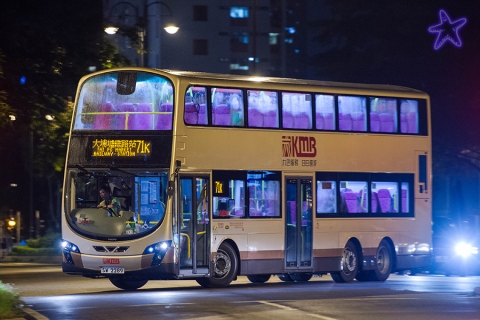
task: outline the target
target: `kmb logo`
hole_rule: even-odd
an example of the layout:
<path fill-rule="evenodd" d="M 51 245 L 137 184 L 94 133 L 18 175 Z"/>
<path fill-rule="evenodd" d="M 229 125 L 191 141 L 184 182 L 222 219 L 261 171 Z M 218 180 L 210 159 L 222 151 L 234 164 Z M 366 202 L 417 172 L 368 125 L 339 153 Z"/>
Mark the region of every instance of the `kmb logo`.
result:
<path fill-rule="evenodd" d="M 282 136 L 282 149 L 283 157 L 316 157 L 316 141 L 314 137 L 302 136 Z"/>
<path fill-rule="evenodd" d="M 120 264 L 120 260 L 117 258 L 104 258 L 103 260 L 103 264 Z"/>

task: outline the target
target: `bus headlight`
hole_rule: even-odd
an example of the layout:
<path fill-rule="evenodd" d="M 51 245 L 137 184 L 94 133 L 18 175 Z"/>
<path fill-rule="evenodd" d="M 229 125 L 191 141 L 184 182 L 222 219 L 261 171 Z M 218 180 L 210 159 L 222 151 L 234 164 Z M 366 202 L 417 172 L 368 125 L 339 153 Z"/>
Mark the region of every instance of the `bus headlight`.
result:
<path fill-rule="evenodd" d="M 171 241 L 164 241 L 162 242 L 156 243 L 149 246 L 144 250 L 143 254 L 153 254 L 152 262 L 151 266 L 155 266 L 160 264 L 166 253 L 171 245 Z"/>
<path fill-rule="evenodd" d="M 461 257 L 465 258 L 473 254 L 478 254 L 478 248 L 476 247 L 474 247 L 469 244 L 462 242 L 460 243 L 459 243 L 455 246 L 455 250 L 456 254 L 460 255 Z"/>
<path fill-rule="evenodd" d="M 72 257 L 71 252 L 80 253 L 79 247 L 69 241 L 63 240 L 62 241 L 61 245 L 62 247 L 63 254 L 66 263 L 74 265 L 74 263 Z"/>

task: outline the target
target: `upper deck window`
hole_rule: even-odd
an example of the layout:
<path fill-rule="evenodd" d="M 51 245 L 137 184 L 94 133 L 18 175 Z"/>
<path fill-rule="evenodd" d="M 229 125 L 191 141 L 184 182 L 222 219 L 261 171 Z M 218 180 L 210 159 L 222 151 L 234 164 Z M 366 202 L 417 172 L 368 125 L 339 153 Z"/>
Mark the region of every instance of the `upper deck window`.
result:
<path fill-rule="evenodd" d="M 190 124 L 197 125 L 195 124 L 204 125 L 208 125 L 208 119 L 206 101 L 206 87 L 190 87 L 187 91 L 185 97 L 184 116 L 184 120 L 186 124 Z"/>
<path fill-rule="evenodd" d="M 335 130 L 335 103 L 334 96 L 332 95 L 317 94 L 315 96 L 316 102 L 315 106 L 316 110 L 315 109 L 316 115 L 316 130 Z"/>
<path fill-rule="evenodd" d="M 272 91 L 247 90 L 248 100 L 248 126 L 250 127 L 279 128 L 278 103 L 277 92 Z"/>
<path fill-rule="evenodd" d="M 418 101 L 414 100 L 401 100 L 400 109 L 400 129 L 401 133 L 406 133 L 419 134 L 419 116 Z"/>
<path fill-rule="evenodd" d="M 115 130 L 172 130 L 173 100 L 173 87 L 171 82 L 163 77 L 141 72 L 115 72 L 102 74 L 88 79 L 82 86 L 76 106 L 73 130 L 104 130 L 108 131 Z"/>
<path fill-rule="evenodd" d="M 312 129 L 312 124 L 311 95 L 303 93 L 290 93 L 282 92 L 282 106 L 283 128 L 306 129 Z"/>
<path fill-rule="evenodd" d="M 243 126 L 244 124 L 243 92 L 239 89 L 216 88 L 212 88 L 212 124 L 216 126 Z"/>
<path fill-rule="evenodd" d="M 342 131 L 366 131 L 366 98 L 361 97 L 347 96 L 338 96 L 339 130 Z"/>
<path fill-rule="evenodd" d="M 375 98 L 370 98 L 370 132 L 383 132 L 390 133 L 397 132 L 397 99 Z"/>

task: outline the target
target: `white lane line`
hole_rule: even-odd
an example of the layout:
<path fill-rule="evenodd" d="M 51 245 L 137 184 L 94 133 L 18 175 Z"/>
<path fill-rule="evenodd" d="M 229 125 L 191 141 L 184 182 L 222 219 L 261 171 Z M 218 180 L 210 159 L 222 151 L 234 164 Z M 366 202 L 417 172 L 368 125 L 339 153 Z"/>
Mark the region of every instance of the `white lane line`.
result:
<path fill-rule="evenodd" d="M 264 301 L 258 301 L 258 303 L 260 303 L 271 306 L 282 309 L 289 311 L 296 311 L 298 310 L 290 307 L 285 306 L 275 303 Z"/>
<path fill-rule="evenodd" d="M 298 309 L 294 308 L 293 308 L 279 304 L 265 301 L 256 301 L 259 303 L 267 305 L 281 309 L 288 311 L 295 311 L 302 312 L 302 313 L 304 312 Z M 338 319 L 326 316 L 316 314 L 306 313 L 305 314 L 305 315 L 320 319 L 327 320 L 338 320 Z"/>

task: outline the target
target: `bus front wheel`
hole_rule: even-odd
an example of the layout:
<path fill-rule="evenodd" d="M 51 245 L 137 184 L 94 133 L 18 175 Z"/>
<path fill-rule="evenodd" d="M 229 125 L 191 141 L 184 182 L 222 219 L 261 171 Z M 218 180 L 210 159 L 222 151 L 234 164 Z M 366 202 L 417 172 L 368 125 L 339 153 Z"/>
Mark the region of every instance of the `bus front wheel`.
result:
<path fill-rule="evenodd" d="M 111 278 L 109 279 L 112 284 L 118 288 L 125 290 L 135 290 L 145 285 L 148 281 L 149 280 L 133 280 L 121 278 Z"/>
<path fill-rule="evenodd" d="M 358 270 L 358 255 L 357 250 L 354 244 L 349 241 L 346 245 L 343 251 L 341 260 L 342 262 L 342 270 L 338 272 L 331 273 L 331 276 L 334 281 L 338 283 L 350 282 L 353 281 L 357 274 Z"/>
<path fill-rule="evenodd" d="M 197 279 L 197 281 L 201 286 L 205 287 L 209 287 L 218 288 L 227 286 L 236 278 L 238 270 L 238 258 L 235 251 L 229 243 L 223 242 L 220 246 L 215 256 L 214 261 L 214 266 L 213 275 L 209 278 L 205 278 Z"/>

